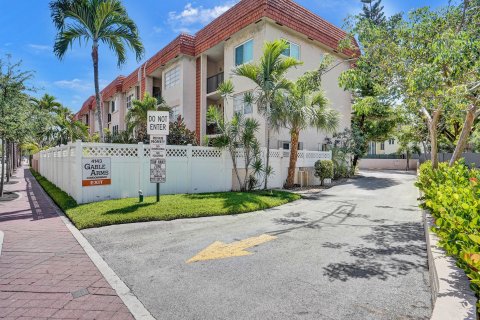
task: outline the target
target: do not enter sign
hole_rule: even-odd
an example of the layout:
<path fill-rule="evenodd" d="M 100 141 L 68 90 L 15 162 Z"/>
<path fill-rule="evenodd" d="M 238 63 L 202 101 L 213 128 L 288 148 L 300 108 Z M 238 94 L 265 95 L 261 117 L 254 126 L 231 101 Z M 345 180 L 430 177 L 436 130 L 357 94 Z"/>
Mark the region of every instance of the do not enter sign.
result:
<path fill-rule="evenodd" d="M 167 111 L 148 111 L 148 119 L 147 134 L 152 135 L 168 135 L 169 133 L 169 112 Z"/>

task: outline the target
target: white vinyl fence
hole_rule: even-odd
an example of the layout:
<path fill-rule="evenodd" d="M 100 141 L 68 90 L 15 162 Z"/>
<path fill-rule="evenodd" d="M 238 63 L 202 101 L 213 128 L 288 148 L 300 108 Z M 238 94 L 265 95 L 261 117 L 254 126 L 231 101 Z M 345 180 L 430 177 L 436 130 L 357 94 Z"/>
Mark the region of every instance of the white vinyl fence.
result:
<path fill-rule="evenodd" d="M 86 203 L 112 199 L 137 197 L 140 189 L 145 196 L 155 195 L 157 185 L 150 183 L 150 163 L 149 159 L 150 151 L 149 146 L 141 143 L 137 144 L 117 144 L 83 143 L 79 141 L 71 144 L 42 151 L 34 156 L 34 168 L 43 176 L 73 197 L 79 203 Z M 220 192 L 232 190 L 236 184 L 232 171 L 232 162 L 228 152 L 208 147 L 180 146 L 167 146 L 167 176 L 166 183 L 161 184 L 161 194 Z M 82 187 L 82 158 L 111 158 L 111 185 Z M 313 177 L 313 166 L 316 161 L 322 159 L 331 159 L 331 152 L 305 151 L 301 150 L 298 154 L 297 165 L 298 169 L 297 181 L 304 185 L 318 184 L 319 180 Z M 289 160 L 289 150 L 270 149 L 270 160 L 274 173 L 269 179 L 269 188 L 281 188 L 286 180 Z M 238 162 L 241 169 L 243 159 L 239 158 Z"/>

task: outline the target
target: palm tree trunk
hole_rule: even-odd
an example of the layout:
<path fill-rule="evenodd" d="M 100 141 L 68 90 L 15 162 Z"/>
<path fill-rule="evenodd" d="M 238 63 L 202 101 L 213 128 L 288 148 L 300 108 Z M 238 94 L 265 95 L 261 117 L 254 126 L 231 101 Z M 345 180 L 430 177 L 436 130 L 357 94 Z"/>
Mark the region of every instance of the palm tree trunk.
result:
<path fill-rule="evenodd" d="M 94 71 L 94 83 L 95 87 L 96 105 L 96 109 L 97 119 L 99 127 L 98 126 L 99 132 L 100 142 L 104 142 L 104 138 L 102 118 L 102 107 L 99 87 L 99 83 L 98 60 L 98 41 L 94 39 L 93 43 L 92 52 L 92 56 Z"/>
<path fill-rule="evenodd" d="M 266 153 L 265 177 L 264 187 L 264 191 L 268 189 L 268 179 L 270 172 L 270 106 L 271 108 L 270 103 L 269 101 L 267 107 L 266 128 L 266 136 L 267 134 L 266 141 L 267 139 L 266 148 L 267 148 Z"/>
<path fill-rule="evenodd" d="M 299 134 L 299 130 L 295 129 L 291 130 L 290 152 L 290 158 L 289 163 L 288 174 L 286 183 L 285 187 L 287 188 L 291 188 L 294 186 L 294 182 L 296 165 L 298 157 L 298 146 Z"/>
<path fill-rule="evenodd" d="M 477 107 L 473 104 L 467 111 L 463 127 L 457 144 L 454 152 L 450 161 L 449 165 L 452 166 L 460 159 L 462 154 L 465 149 L 469 137 L 477 114 Z"/>
<path fill-rule="evenodd" d="M 5 167 L 6 163 L 5 158 L 5 153 L 6 141 L 4 137 L 2 137 L 1 141 L 2 143 L 1 148 L 2 146 L 1 155 L 1 159 L 0 163 L 1 167 L 0 186 L 0 198 L 3 197 L 4 186 L 5 180 Z"/>

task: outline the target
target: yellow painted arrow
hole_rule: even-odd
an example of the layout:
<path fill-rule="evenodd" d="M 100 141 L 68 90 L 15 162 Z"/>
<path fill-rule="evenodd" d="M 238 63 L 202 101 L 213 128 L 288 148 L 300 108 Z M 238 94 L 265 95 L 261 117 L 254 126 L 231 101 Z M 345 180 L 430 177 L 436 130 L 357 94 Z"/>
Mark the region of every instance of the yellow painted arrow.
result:
<path fill-rule="evenodd" d="M 209 246 L 190 259 L 185 262 L 189 263 L 207 260 L 222 259 L 232 257 L 251 255 L 252 253 L 245 250 L 247 249 L 272 240 L 276 239 L 277 237 L 264 234 L 257 237 L 253 237 L 238 241 L 228 244 L 218 241 L 214 242 Z"/>

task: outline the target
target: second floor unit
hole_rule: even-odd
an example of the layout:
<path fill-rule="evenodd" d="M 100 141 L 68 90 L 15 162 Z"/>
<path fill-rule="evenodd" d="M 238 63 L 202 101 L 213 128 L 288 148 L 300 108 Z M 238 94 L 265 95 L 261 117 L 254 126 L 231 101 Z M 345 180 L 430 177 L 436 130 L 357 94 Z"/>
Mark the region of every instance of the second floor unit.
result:
<path fill-rule="evenodd" d="M 126 129 L 126 115 L 134 99 L 141 99 L 146 92 L 155 97 L 162 98 L 171 109 L 171 120 L 181 115 L 189 129 L 195 131 L 200 142 L 204 136 L 213 136 L 217 133 L 215 126 L 209 124 L 206 118 L 207 109 L 211 106 L 218 108 L 228 120 L 236 112 L 240 112 L 247 116 L 257 118 L 261 126 L 259 133 L 259 140 L 264 142 L 265 132 L 265 124 L 256 105 L 249 105 L 243 98 L 246 92 L 255 90 L 255 85 L 251 80 L 232 75 L 232 70 L 239 65 L 251 62 L 258 62 L 262 55 L 265 42 L 283 39 L 290 44 L 283 54 L 297 59 L 304 64 L 288 72 L 287 78 L 294 80 L 307 71 L 316 70 L 326 53 L 336 58 L 335 67 L 322 78 L 322 86 L 330 102 L 330 106 L 339 111 L 342 116 L 339 131 L 350 126 L 351 102 L 351 95 L 338 86 L 338 75 L 352 66 L 349 58 L 359 53 L 351 50 L 338 51 L 338 43 L 347 37 L 346 33 L 291 0 L 242 0 L 194 35 L 182 34 L 127 76 L 119 76 L 101 92 L 103 104 L 102 111 L 104 126 L 114 133 Z M 96 104 L 94 97 L 90 97 L 76 116 L 90 126 L 91 133 L 98 130 L 94 113 Z M 324 139 L 314 128 L 303 133 L 305 148 L 313 150 L 318 149 Z M 225 100 L 217 90 L 220 83 L 231 78 L 235 88 L 233 96 Z M 290 140 L 287 130 L 276 134 L 273 144 L 279 147 L 283 146 Z"/>

